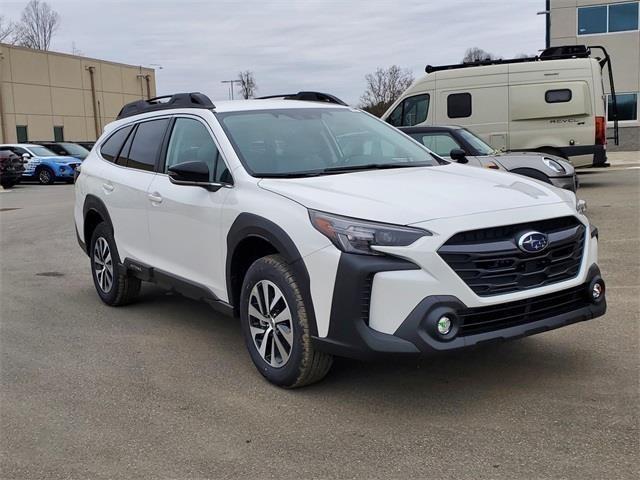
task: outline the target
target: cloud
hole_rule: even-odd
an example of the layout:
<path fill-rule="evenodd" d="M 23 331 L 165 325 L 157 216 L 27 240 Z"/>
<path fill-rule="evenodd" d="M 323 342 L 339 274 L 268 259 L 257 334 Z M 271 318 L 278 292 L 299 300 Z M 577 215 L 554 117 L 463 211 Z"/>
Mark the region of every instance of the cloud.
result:
<path fill-rule="evenodd" d="M 138 65 L 160 64 L 164 68 L 157 72 L 158 93 L 201 90 L 213 98 L 227 99 L 228 87 L 219 81 L 236 77 L 239 71 L 248 69 L 254 71 L 261 95 L 312 89 L 333 93 L 351 103 L 357 103 L 364 87 L 364 76 L 377 68 L 397 64 L 421 75 L 426 64 L 456 63 L 461 59 L 466 48 L 476 46 L 505 57 L 534 52 L 544 47 L 544 18 L 535 14 L 544 4 L 539 0 L 520 0 L 512 3 L 498 0 L 386 1 L 371 0 L 225 1 L 145 1 L 51 0 L 50 4 L 62 16 L 62 25 L 53 42 L 53 50 L 70 51 L 72 42 L 88 56 Z M 5 16 L 17 19 L 25 2 L 5 1 L 3 8 Z"/>

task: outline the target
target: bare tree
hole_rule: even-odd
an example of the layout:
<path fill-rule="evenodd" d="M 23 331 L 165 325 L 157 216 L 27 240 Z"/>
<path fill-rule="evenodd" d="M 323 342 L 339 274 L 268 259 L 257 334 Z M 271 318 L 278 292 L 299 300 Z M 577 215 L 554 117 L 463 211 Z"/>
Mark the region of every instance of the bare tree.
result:
<path fill-rule="evenodd" d="M 378 68 L 375 72 L 365 76 L 367 86 L 365 91 L 361 98 L 361 108 L 377 116 L 381 116 L 396 99 L 410 86 L 414 79 L 412 72 L 407 69 L 403 69 L 395 64 L 386 69 L 382 68 Z"/>
<path fill-rule="evenodd" d="M 83 51 L 78 48 L 75 41 L 72 41 L 71 44 L 71 53 L 74 55 L 79 56 L 83 56 L 85 55 Z"/>
<path fill-rule="evenodd" d="M 499 59 L 500 57 L 496 56 L 489 52 L 477 47 L 471 47 L 466 50 L 462 62 L 465 63 L 470 63 L 479 61 L 483 61 Z"/>
<path fill-rule="evenodd" d="M 13 44 L 16 40 L 17 25 L 12 21 L 7 19 L 2 15 L 0 15 L 0 42 Z"/>
<path fill-rule="evenodd" d="M 50 7 L 48 3 L 40 0 L 30 0 L 22 12 L 21 21 L 18 28 L 18 44 L 27 47 L 42 50 L 48 50 L 53 36 L 60 24 L 60 15 Z"/>
<path fill-rule="evenodd" d="M 248 70 L 240 72 L 238 78 L 240 83 L 239 88 L 241 96 L 245 99 L 253 98 L 258 90 L 257 86 L 253 72 Z"/>

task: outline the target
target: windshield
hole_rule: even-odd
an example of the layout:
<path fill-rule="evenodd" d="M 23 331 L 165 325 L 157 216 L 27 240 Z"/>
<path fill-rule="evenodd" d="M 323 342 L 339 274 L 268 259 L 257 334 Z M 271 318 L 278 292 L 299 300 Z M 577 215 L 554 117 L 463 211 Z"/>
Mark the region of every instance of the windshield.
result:
<path fill-rule="evenodd" d="M 362 112 L 348 109 L 324 108 L 300 108 L 232 112 L 216 114 L 249 174 L 260 177 L 275 177 L 317 175 L 378 168 L 396 168 L 412 166 L 430 166 L 439 164 L 429 151 L 389 125 Z"/>
<path fill-rule="evenodd" d="M 30 146 L 28 149 L 32 154 L 38 157 L 54 156 L 58 156 L 55 153 L 48 149 L 44 147 L 40 146 Z"/>
<path fill-rule="evenodd" d="M 88 150 L 81 146 L 73 143 L 61 143 L 61 144 L 67 152 L 72 155 L 84 156 L 85 158 L 90 153 L 89 150 Z"/>
<path fill-rule="evenodd" d="M 494 149 L 489 145 L 469 131 L 465 129 L 460 129 L 459 132 L 461 137 L 468 143 L 477 151 L 476 155 L 491 155 L 495 153 L 495 149 Z"/>

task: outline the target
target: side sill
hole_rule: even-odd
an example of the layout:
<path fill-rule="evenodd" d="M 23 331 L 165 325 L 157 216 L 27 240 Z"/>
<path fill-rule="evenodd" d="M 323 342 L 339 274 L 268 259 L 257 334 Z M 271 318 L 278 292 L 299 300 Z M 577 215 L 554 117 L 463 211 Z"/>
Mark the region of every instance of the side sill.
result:
<path fill-rule="evenodd" d="M 128 274 L 147 282 L 154 283 L 168 290 L 182 295 L 188 298 L 198 301 L 202 301 L 208 304 L 217 311 L 228 316 L 233 316 L 234 309 L 232 305 L 219 299 L 212 291 L 205 286 L 197 283 L 130 259 L 126 258 L 121 267 Z"/>

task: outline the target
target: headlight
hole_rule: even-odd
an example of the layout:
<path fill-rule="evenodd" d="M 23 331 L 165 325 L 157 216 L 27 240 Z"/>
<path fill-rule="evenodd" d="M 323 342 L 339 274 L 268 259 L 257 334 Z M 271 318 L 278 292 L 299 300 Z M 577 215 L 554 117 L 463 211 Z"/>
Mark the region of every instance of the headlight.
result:
<path fill-rule="evenodd" d="M 576 211 L 580 214 L 585 215 L 587 210 L 587 204 L 585 200 L 580 199 L 576 199 Z"/>
<path fill-rule="evenodd" d="M 543 161 L 547 167 L 556 172 L 557 173 L 566 173 L 566 171 L 564 167 L 558 162 L 552 159 L 545 157 L 543 157 Z"/>
<path fill-rule="evenodd" d="M 422 229 L 416 228 L 377 223 L 349 218 L 317 211 L 309 210 L 309 214 L 312 225 L 329 239 L 339 249 L 344 252 L 351 253 L 373 255 L 382 255 L 382 253 L 371 249 L 372 246 L 407 246 L 424 236 L 431 236 L 431 232 Z"/>

